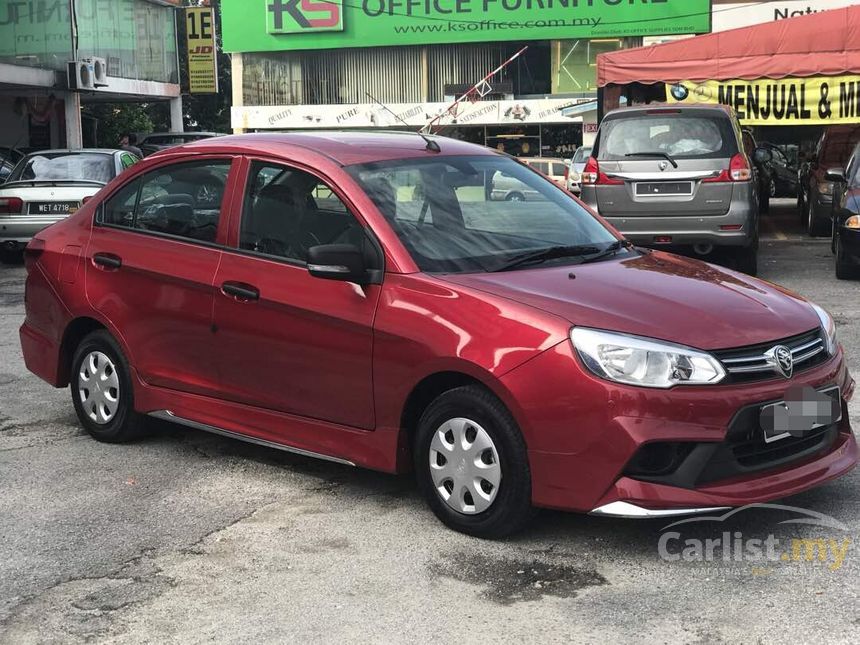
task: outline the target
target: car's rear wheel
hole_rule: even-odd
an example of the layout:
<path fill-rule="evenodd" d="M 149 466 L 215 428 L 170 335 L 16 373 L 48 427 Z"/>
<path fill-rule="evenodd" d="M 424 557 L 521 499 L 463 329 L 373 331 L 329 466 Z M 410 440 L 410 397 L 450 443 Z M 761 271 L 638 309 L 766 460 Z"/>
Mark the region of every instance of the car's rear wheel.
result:
<path fill-rule="evenodd" d="M 107 331 L 99 330 L 87 335 L 76 349 L 71 366 L 70 389 L 75 410 L 82 425 L 92 437 L 100 441 L 112 443 L 123 443 L 137 438 L 144 432 L 144 418 L 134 411 L 131 379 L 127 361 L 117 342 Z"/>
<path fill-rule="evenodd" d="M 415 440 L 414 459 L 419 486 L 431 508 L 440 520 L 452 529 L 482 538 L 498 538 L 522 529 L 533 515 L 531 503 L 531 478 L 525 442 L 511 414 L 495 396 L 479 386 L 464 386 L 444 393 L 429 405 L 420 419 Z"/>
<path fill-rule="evenodd" d="M 838 280 L 850 280 L 858 277 L 858 267 L 847 260 L 841 238 L 837 234 L 836 239 L 836 250 L 835 273 Z"/>
<path fill-rule="evenodd" d="M 814 237 L 821 237 L 828 234 L 827 222 L 824 221 L 816 216 L 814 207 L 812 201 L 810 200 L 807 206 L 807 216 L 806 223 L 809 236 Z"/>
<path fill-rule="evenodd" d="M 523 194 L 518 192 L 512 192 L 505 197 L 506 201 L 519 202 L 524 202 L 525 198 Z"/>

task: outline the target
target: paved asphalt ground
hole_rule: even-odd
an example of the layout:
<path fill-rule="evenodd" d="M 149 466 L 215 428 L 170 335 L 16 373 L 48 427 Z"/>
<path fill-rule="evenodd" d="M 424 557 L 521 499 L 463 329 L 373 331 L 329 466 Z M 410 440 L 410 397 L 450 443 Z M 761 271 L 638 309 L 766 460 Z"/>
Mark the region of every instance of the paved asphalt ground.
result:
<path fill-rule="evenodd" d="M 151 439 L 129 446 L 101 445 L 89 439 L 77 425 L 67 391 L 55 391 L 25 371 L 16 334 L 23 317 L 23 267 L 0 267 L 0 643 L 58 642 L 178 643 L 218 642 L 618 642 L 860 642 L 860 472 L 784 502 L 830 515 L 846 526 L 830 529 L 779 522 L 797 515 L 769 510 L 744 511 L 725 524 L 684 527 L 686 537 L 717 538 L 723 530 L 740 531 L 745 538 L 823 537 L 850 545 L 842 566 L 832 572 L 829 562 L 771 564 L 666 562 L 656 548 L 665 521 L 620 521 L 549 512 L 540 513 L 530 531 L 504 542 L 479 541 L 451 532 L 438 523 L 420 499 L 411 480 L 316 461 L 168 425 L 160 425 Z M 764 224 L 762 275 L 820 302 L 834 314 L 856 375 L 860 370 L 860 283 L 837 282 L 827 241 L 803 240 L 787 201 Z"/>

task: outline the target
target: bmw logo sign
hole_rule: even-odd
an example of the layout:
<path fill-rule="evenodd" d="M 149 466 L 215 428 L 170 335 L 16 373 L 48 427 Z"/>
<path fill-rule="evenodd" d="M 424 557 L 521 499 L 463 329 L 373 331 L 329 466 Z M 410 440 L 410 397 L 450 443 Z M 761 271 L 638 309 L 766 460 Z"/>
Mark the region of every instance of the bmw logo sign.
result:
<path fill-rule="evenodd" d="M 688 97 L 689 93 L 688 89 L 684 85 L 680 84 L 674 84 L 671 89 L 671 94 L 674 99 L 678 101 L 684 101 Z"/>

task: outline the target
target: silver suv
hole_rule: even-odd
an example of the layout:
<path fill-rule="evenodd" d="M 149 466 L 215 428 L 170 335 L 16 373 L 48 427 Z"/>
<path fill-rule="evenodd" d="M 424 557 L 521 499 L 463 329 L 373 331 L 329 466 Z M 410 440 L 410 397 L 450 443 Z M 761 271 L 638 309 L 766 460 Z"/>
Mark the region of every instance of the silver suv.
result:
<path fill-rule="evenodd" d="M 690 245 L 698 255 L 708 255 L 717 247 L 727 247 L 739 269 L 753 275 L 757 271 L 758 233 L 758 197 L 751 162 L 744 152 L 740 127 L 732 110 L 724 106 L 649 106 L 612 110 L 602 121 L 592 153 L 582 173 L 582 200 L 596 210 L 629 239 L 641 245 Z"/>

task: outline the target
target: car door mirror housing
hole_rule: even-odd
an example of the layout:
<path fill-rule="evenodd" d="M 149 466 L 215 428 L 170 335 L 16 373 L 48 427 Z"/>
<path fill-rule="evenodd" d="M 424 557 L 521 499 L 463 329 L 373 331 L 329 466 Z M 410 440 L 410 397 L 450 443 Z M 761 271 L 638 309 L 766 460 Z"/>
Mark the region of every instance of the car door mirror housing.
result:
<path fill-rule="evenodd" d="M 828 168 L 825 174 L 825 179 L 832 182 L 837 182 L 842 183 L 846 182 L 845 174 L 845 170 L 842 168 Z"/>
<path fill-rule="evenodd" d="M 369 268 L 364 254 L 358 246 L 351 244 L 325 244 L 311 247 L 308 251 L 307 267 L 310 274 L 318 278 L 362 284 L 377 284 L 381 282 L 379 272 Z"/>
<path fill-rule="evenodd" d="M 757 148 L 754 152 L 754 162 L 761 164 L 768 163 L 772 161 L 772 155 L 770 151 L 765 148 Z"/>

